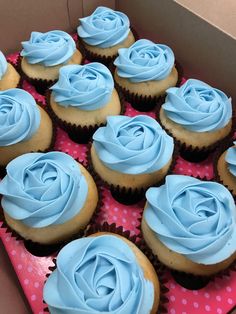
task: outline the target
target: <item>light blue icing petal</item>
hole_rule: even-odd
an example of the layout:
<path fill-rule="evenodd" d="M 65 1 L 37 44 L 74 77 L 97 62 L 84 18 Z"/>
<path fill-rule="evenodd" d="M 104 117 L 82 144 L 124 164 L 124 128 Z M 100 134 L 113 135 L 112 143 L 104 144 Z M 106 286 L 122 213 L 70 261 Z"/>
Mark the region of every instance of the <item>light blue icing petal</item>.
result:
<path fill-rule="evenodd" d="M 172 157 L 174 146 L 173 140 L 160 126 L 155 119 L 144 115 L 140 115 L 132 118 L 125 116 L 111 116 L 107 118 L 107 124 L 105 127 L 101 127 L 93 134 L 93 141 L 96 152 L 100 160 L 109 168 L 123 173 L 134 174 L 149 173 L 160 170 L 163 167 L 169 162 Z"/>
<path fill-rule="evenodd" d="M 33 97 L 27 92 L 21 89 L 13 88 L 15 89 L 9 89 L 4 91 L 0 91 L 0 146 L 7 146 L 15 144 L 30 139 L 36 132 L 39 127 L 41 118 L 39 110 Z"/>
<path fill-rule="evenodd" d="M 114 46 L 123 42 L 128 36 L 130 29 L 130 23 L 128 17 L 124 13 L 117 11 L 112 10 L 112 9 L 100 6 L 90 16 L 79 19 L 81 24 L 77 29 L 78 35 L 82 38 L 84 42 L 92 46 L 97 46 L 101 48 L 106 48 Z"/>
<path fill-rule="evenodd" d="M 168 175 L 165 184 L 157 188 L 149 188 L 146 193 L 147 205 L 143 215 L 148 225 L 154 232 L 157 238 L 170 249 L 185 256 L 189 259 L 197 263 L 208 264 L 215 264 L 226 259 L 234 253 L 236 249 L 236 210 L 233 198 L 229 191 L 222 185 L 218 183 L 202 181 L 191 177 L 179 175 Z"/>
<path fill-rule="evenodd" d="M 149 314 L 153 305 L 154 297 L 154 288 L 152 282 L 145 279 L 143 272 L 138 263 L 136 257 L 131 249 L 123 240 L 111 235 L 103 235 L 98 237 L 83 238 L 71 242 L 62 249 L 59 254 L 57 260 L 57 268 L 49 277 L 44 287 L 43 297 L 47 303 L 52 314 L 78 314 L 101 313 L 122 314 L 126 313 L 139 314 Z"/>
<path fill-rule="evenodd" d="M 229 148 L 226 153 L 225 157 L 226 163 L 227 161 L 228 168 L 230 172 L 233 176 L 236 176 L 236 140 L 234 143 L 235 146 Z"/>
<path fill-rule="evenodd" d="M 0 194 L 3 195 L 1 203 L 4 210 L 11 217 L 22 222 L 26 225 L 36 228 L 44 227 L 55 224 L 61 224 L 69 220 L 79 213 L 83 207 L 87 197 L 88 187 L 86 180 L 82 174 L 76 161 L 70 156 L 64 153 L 58 152 L 50 152 L 48 153 L 33 153 L 25 154 L 12 160 L 7 166 L 7 174 L 0 183 Z"/>
<path fill-rule="evenodd" d="M 98 109 L 106 105 L 110 101 L 114 85 L 113 77 L 107 67 L 100 63 L 95 62 L 84 65 L 71 65 L 63 66 L 59 71 L 59 78 L 58 82 L 51 87 L 53 93 L 54 99 L 59 105 L 66 107 L 70 106 L 89 111 Z"/>
<path fill-rule="evenodd" d="M 119 53 L 117 58 L 115 59 L 114 63 L 117 68 L 117 72 L 120 77 L 126 78 L 135 83 L 140 82 L 155 80 L 162 80 L 166 78 L 171 72 L 174 65 L 175 58 L 172 50 L 168 46 L 160 44 L 156 44 L 149 40 L 144 39 L 140 39 L 128 48 L 122 48 L 118 50 Z"/>
<path fill-rule="evenodd" d="M 162 106 L 167 117 L 171 120 L 185 128 L 191 131 L 200 132 L 215 131 L 224 127 L 232 117 L 232 107 L 231 98 L 229 98 L 221 91 L 201 81 L 194 79 L 188 79 L 180 88 L 169 88 L 167 91 L 167 96 L 165 102 Z"/>
<path fill-rule="evenodd" d="M 77 48 L 73 39 L 70 35 L 63 31 L 57 30 L 52 30 L 54 31 L 49 31 L 45 33 L 37 32 L 32 32 L 29 41 L 22 42 L 23 49 L 21 52 L 21 56 L 27 59 L 28 63 L 33 64 L 42 64 L 45 66 L 53 66 L 65 63 L 71 58 Z"/>
<path fill-rule="evenodd" d="M 2 79 L 7 70 L 7 61 L 3 53 L 0 51 L 0 80 Z"/>

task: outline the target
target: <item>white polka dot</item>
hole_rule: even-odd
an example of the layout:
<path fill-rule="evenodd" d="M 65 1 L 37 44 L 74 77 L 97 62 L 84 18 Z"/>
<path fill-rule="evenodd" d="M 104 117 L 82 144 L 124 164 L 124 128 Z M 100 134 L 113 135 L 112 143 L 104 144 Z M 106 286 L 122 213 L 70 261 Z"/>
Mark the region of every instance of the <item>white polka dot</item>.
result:
<path fill-rule="evenodd" d="M 125 223 L 128 221 L 124 218 L 122 218 L 122 222 Z"/>
<path fill-rule="evenodd" d="M 198 295 L 199 294 L 197 290 L 193 290 L 193 294 L 196 295 Z"/>
<path fill-rule="evenodd" d="M 184 292 L 186 292 L 186 288 L 182 287 L 181 286 L 181 290 Z"/>
<path fill-rule="evenodd" d="M 217 314 L 222 314 L 222 309 L 221 308 L 217 308 Z"/>
<path fill-rule="evenodd" d="M 37 299 L 35 294 L 34 294 L 31 296 L 31 300 L 34 301 Z"/>
<path fill-rule="evenodd" d="M 176 312 L 174 308 L 171 308 L 170 311 L 171 314 L 175 314 Z"/>
<path fill-rule="evenodd" d="M 124 214 L 127 214 L 127 210 L 125 208 L 123 211 Z"/>
<path fill-rule="evenodd" d="M 16 255 L 16 251 L 14 250 L 12 250 L 11 253 L 11 255 L 14 255 L 12 256 Z"/>
<path fill-rule="evenodd" d="M 20 270 L 24 267 L 20 264 L 17 265 L 18 270 Z"/>
<path fill-rule="evenodd" d="M 185 170 L 181 167 L 178 169 L 181 171 Z"/>
<path fill-rule="evenodd" d="M 220 302 L 221 301 L 221 297 L 222 296 L 218 295 L 216 296 L 216 300 Z"/>
<path fill-rule="evenodd" d="M 231 292 L 232 290 L 233 289 L 229 286 L 226 287 L 227 292 Z"/>
<path fill-rule="evenodd" d="M 207 293 L 204 293 L 205 298 L 210 298 L 210 294 L 206 292 Z"/>
<path fill-rule="evenodd" d="M 193 305 L 196 309 L 197 308 L 199 307 L 199 304 L 196 302 L 194 302 Z"/>
<path fill-rule="evenodd" d="M 27 285 L 29 284 L 29 280 L 28 279 L 24 279 L 24 284 Z"/>
<path fill-rule="evenodd" d="M 192 170 L 190 169 L 188 169 L 188 173 L 192 173 Z"/>
<path fill-rule="evenodd" d="M 33 269 L 30 265 L 27 269 L 28 272 L 32 272 Z"/>
<path fill-rule="evenodd" d="M 186 312 L 182 312 L 182 314 L 188 314 Z"/>
<path fill-rule="evenodd" d="M 116 212 L 120 210 L 116 207 L 114 207 L 114 211 Z"/>
<path fill-rule="evenodd" d="M 44 314 L 44 313 L 40 311 L 38 314 Z"/>
<path fill-rule="evenodd" d="M 176 285 L 175 287 L 175 284 L 171 283 L 170 286 L 171 289 L 175 289 Z"/>
<path fill-rule="evenodd" d="M 115 216 L 113 216 L 113 220 L 116 221 L 117 219 L 117 217 Z"/>
<path fill-rule="evenodd" d="M 134 212 L 131 214 L 135 217 L 138 215 L 136 214 L 138 213 Z"/>
<path fill-rule="evenodd" d="M 233 300 L 230 298 L 229 297 L 227 301 L 229 304 L 233 304 Z"/>
<path fill-rule="evenodd" d="M 35 282 L 34 285 L 35 288 L 38 288 L 39 286 L 39 282 Z"/>
<path fill-rule="evenodd" d="M 6 242 L 9 242 L 10 241 L 10 237 L 8 236 L 5 238 Z"/>
<path fill-rule="evenodd" d="M 186 299 L 182 299 L 182 304 L 186 305 L 187 304 L 187 300 Z"/>
<path fill-rule="evenodd" d="M 137 224 L 135 223 L 137 222 L 133 221 L 130 223 L 134 226 Z"/>
<path fill-rule="evenodd" d="M 25 256 L 25 253 L 22 252 L 21 254 L 21 258 L 25 258 L 26 254 Z"/>
<path fill-rule="evenodd" d="M 210 310 L 211 312 L 211 309 L 209 305 L 206 305 L 205 308 L 205 310 L 209 312 Z"/>
<path fill-rule="evenodd" d="M 173 295 L 170 296 L 170 301 L 174 302 L 175 300 L 175 296 Z"/>

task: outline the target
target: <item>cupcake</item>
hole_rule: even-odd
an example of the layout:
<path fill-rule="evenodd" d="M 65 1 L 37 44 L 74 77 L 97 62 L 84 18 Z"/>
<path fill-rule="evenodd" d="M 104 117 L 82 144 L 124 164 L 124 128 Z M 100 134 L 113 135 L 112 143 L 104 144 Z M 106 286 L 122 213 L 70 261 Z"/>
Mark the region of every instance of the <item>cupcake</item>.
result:
<path fill-rule="evenodd" d="M 167 134 L 153 118 L 144 115 L 140 115 L 132 118 L 125 116 L 112 116 L 107 118 L 107 125 L 98 129 L 93 136 L 93 143 L 91 147 L 91 162 L 95 171 L 109 186 L 113 195 L 118 201 L 126 203 L 135 203 L 144 196 L 144 192 L 148 187 L 158 183 L 166 176 L 173 162 L 174 143 L 172 138 Z"/>
<path fill-rule="evenodd" d="M 66 245 L 59 253 L 56 263 L 57 267 L 48 278 L 45 284 L 43 292 L 44 299 L 48 306 L 51 314 L 63 313 L 64 314 L 70 313 L 79 314 L 83 313 L 90 314 L 98 313 L 127 314 L 153 314 L 157 313 L 160 297 L 160 287 L 158 278 L 152 265 L 145 255 L 131 242 L 122 236 L 110 233 L 96 233 L 88 237 L 73 241 Z"/>
<path fill-rule="evenodd" d="M 161 96 L 165 95 L 167 89 L 176 85 L 178 80 L 178 73 L 175 67 L 175 59 L 173 51 L 167 45 L 158 44 L 146 39 L 140 39 L 128 48 L 123 48 L 119 49 L 118 57 L 115 59 L 114 64 L 116 67 L 114 75 L 115 81 L 124 93 L 127 99 L 136 110 L 143 111 L 148 111 L 154 108 L 158 101 L 162 101 Z"/>
<path fill-rule="evenodd" d="M 26 91 L 17 88 L 0 92 L 0 167 L 4 167 L 13 159 L 18 156 L 28 152 L 43 151 L 50 149 L 53 144 L 54 138 L 53 125 L 51 119 L 44 109 L 37 105 L 33 97 Z"/>
<path fill-rule="evenodd" d="M 61 152 L 49 152 L 47 153 L 31 153 L 25 154 L 11 161 L 7 167 L 7 174 L 0 183 L 0 194 L 2 194 L 2 199 L 1 204 L 7 225 L 24 239 L 45 245 L 52 244 L 64 241 L 76 234 L 88 224 L 96 208 L 98 201 L 98 194 L 96 186 L 91 176 L 85 168 L 74 160 L 71 156 Z"/>
<path fill-rule="evenodd" d="M 117 56 L 118 50 L 120 48 L 126 48 L 132 45 L 135 41 L 134 35 L 130 29 L 130 23 L 128 17 L 124 13 L 100 6 L 90 16 L 86 17 L 80 19 L 80 25 L 77 30 L 80 39 L 86 54 L 86 57 L 91 61 L 98 61 L 107 64 Z"/>
<path fill-rule="evenodd" d="M 19 86 L 20 82 L 20 76 L 13 66 L 9 63 L 7 61 L 5 57 L 1 51 L 0 52 L 0 91 L 7 90 L 5 89 L 15 88 Z"/>
<path fill-rule="evenodd" d="M 235 198 L 236 196 L 236 143 L 235 141 L 233 146 L 229 148 L 220 155 L 218 160 L 215 163 L 215 168 L 217 177 L 219 181 L 229 189 L 232 193 Z"/>
<path fill-rule="evenodd" d="M 167 90 L 167 96 L 165 102 L 160 109 L 159 118 L 162 125 L 179 143 L 182 148 L 183 157 L 192 161 L 197 161 L 205 158 L 204 152 L 210 152 L 223 140 L 230 134 L 232 127 L 232 109 L 231 98 L 229 98 L 221 91 L 201 81 L 194 79 L 189 79 L 180 88 L 171 88 Z"/>
<path fill-rule="evenodd" d="M 142 230 L 143 236 L 147 244 L 158 257 L 161 262 L 168 267 L 181 273 L 182 284 L 188 288 L 192 289 L 196 288 L 195 284 L 200 284 L 197 276 L 208 277 L 225 269 L 236 259 L 236 207 L 232 196 L 224 186 L 216 182 L 204 181 L 188 176 L 176 175 L 168 175 L 165 184 L 157 188 L 151 187 L 146 193 L 146 203 L 142 220 Z"/>
<path fill-rule="evenodd" d="M 74 40 L 70 35 L 63 31 L 53 30 L 45 33 L 37 32 L 32 32 L 29 41 L 22 42 L 23 49 L 21 53 L 22 58 L 21 63 L 21 69 L 25 77 L 42 92 L 56 81 L 59 75 L 59 70 L 63 65 L 72 64 L 80 64 L 82 61 L 82 56 L 80 52 L 76 47 Z"/>
<path fill-rule="evenodd" d="M 48 102 L 55 120 L 63 129 L 67 131 L 72 140 L 81 143 L 87 143 L 96 129 L 100 126 L 105 124 L 107 116 L 112 115 L 119 115 L 121 112 L 121 105 L 119 97 L 114 85 L 113 77 L 107 67 L 100 63 L 91 63 L 84 65 L 70 65 L 62 67 L 59 72 L 59 79 L 57 83 L 51 87 L 52 92 Z"/>

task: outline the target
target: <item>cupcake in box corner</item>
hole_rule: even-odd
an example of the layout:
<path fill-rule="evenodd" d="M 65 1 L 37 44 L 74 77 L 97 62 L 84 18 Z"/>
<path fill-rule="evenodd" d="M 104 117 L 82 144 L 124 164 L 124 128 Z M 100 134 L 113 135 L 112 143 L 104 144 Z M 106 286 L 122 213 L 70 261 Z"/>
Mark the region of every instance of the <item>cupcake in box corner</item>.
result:
<path fill-rule="evenodd" d="M 48 100 L 48 103 L 55 121 L 67 132 L 73 141 L 81 143 L 87 143 L 97 128 L 105 124 L 107 116 L 112 115 L 120 115 L 122 108 L 119 96 L 114 86 L 113 78 L 107 67 L 100 63 L 94 63 L 96 62 L 84 65 L 71 65 L 65 66 L 60 69 L 59 79 L 57 83 L 50 88 L 52 92 Z"/>
<path fill-rule="evenodd" d="M 86 17 L 80 19 L 80 25 L 77 30 L 78 34 L 80 38 L 86 53 L 86 57 L 91 61 L 98 61 L 106 64 L 108 63 L 117 56 L 118 50 L 119 48 L 131 46 L 135 41 L 134 35 L 130 29 L 130 23 L 128 17 L 124 13 L 100 6 L 90 16 Z"/>
<path fill-rule="evenodd" d="M 19 86 L 20 82 L 20 76 L 13 66 L 9 63 L 7 61 L 5 57 L 1 51 L 0 52 L 0 91 L 6 90 L 11 88 L 15 88 Z"/>
<path fill-rule="evenodd" d="M 215 168 L 215 172 L 218 180 L 230 190 L 235 198 L 236 198 L 236 142 L 234 142 L 234 145 L 230 147 L 220 154 L 218 160 L 215 160 L 215 165 L 214 163 Z"/>
<path fill-rule="evenodd" d="M 160 122 L 163 126 L 179 143 L 182 148 L 183 157 L 190 160 L 195 161 L 201 160 L 205 157 L 205 153 L 212 151 L 219 143 L 220 141 L 224 141 L 230 134 L 233 126 L 232 115 L 232 106 L 231 99 L 223 92 L 201 81 L 194 79 L 189 79 L 180 88 L 171 88 L 167 90 L 167 96 L 165 102 L 162 106 L 159 115 Z"/>
<path fill-rule="evenodd" d="M 116 234 L 105 232 L 98 232 L 88 237 L 73 241 L 66 245 L 59 253 L 56 263 L 57 267 L 48 278 L 45 284 L 43 292 L 45 302 L 47 303 L 51 314 L 68 313 L 79 314 L 83 313 L 90 314 L 100 313 L 113 314 L 156 314 L 160 303 L 160 284 L 156 273 L 152 265 L 148 259 L 132 242 L 121 236 Z"/>
<path fill-rule="evenodd" d="M 65 241 L 72 236 L 76 234 L 88 224 L 96 208 L 98 201 L 98 194 L 97 189 L 92 177 L 84 167 L 78 163 L 70 156 L 61 152 L 49 152 L 47 153 L 33 153 L 25 154 L 11 161 L 7 167 L 7 174 L 0 183 L 0 193 L 2 197 L 1 203 L 6 222 L 10 228 L 26 240 L 30 240 L 37 244 L 47 245 Z"/>
<path fill-rule="evenodd" d="M 178 73 L 175 66 L 175 59 L 174 54 L 170 47 L 162 44 L 158 44 L 146 39 L 140 39 L 128 48 L 119 49 L 118 57 L 115 59 L 114 64 L 116 67 L 114 77 L 115 81 L 123 91 L 127 99 L 136 110 L 143 111 L 149 111 L 161 100 L 161 96 L 165 95 L 166 90 L 170 87 L 176 86 L 178 79 Z"/>
<path fill-rule="evenodd" d="M 27 92 L 21 89 L 10 89 L 0 92 L 0 167 L 4 167 L 14 158 L 25 153 L 36 151 L 46 151 L 53 145 L 54 139 L 54 135 L 53 124 L 49 116 L 46 111 L 37 105 L 33 97 Z"/>
<path fill-rule="evenodd" d="M 21 63 L 21 69 L 25 77 L 42 92 L 56 81 L 59 75 L 59 70 L 63 65 L 72 64 L 81 64 L 82 60 L 82 55 L 78 49 L 76 49 L 76 45 L 72 37 L 64 31 L 54 30 L 45 33 L 37 32 L 32 32 L 29 40 L 22 42 L 23 49 L 21 53 L 22 58 Z"/>
<path fill-rule="evenodd" d="M 93 136 L 93 142 L 90 155 L 92 164 L 95 171 L 109 186 L 114 197 L 119 201 L 126 204 L 134 203 L 141 199 L 144 195 L 144 191 L 149 187 L 162 181 L 172 166 L 174 159 L 174 141 L 160 126 L 155 119 L 144 115 L 140 115 L 132 118 L 125 116 L 112 116 L 107 118 L 107 125 L 98 129 Z"/>
<path fill-rule="evenodd" d="M 215 274 L 229 267 L 232 262 L 236 259 L 236 207 L 232 196 L 228 190 L 222 185 L 216 182 L 202 181 L 193 177 L 178 175 L 168 175 L 165 184 L 157 188 L 150 188 L 146 193 L 147 201 L 144 210 L 142 221 L 142 230 L 143 236 L 147 244 L 158 257 L 160 261 L 172 270 L 177 271 L 177 277 L 179 282 L 187 288 L 192 289 L 199 288 L 209 280 L 210 276 Z"/>

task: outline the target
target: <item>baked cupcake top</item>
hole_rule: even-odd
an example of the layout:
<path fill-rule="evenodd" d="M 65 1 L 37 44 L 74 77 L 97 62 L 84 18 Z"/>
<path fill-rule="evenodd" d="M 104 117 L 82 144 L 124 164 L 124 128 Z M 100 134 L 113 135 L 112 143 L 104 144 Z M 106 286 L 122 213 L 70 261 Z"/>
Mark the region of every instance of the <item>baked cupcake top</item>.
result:
<path fill-rule="evenodd" d="M 199 80 L 193 79 L 188 79 L 180 88 L 174 87 L 167 89 L 167 96 L 165 102 L 162 106 L 167 117 L 174 122 L 191 131 L 198 132 L 216 131 L 226 126 L 232 117 L 232 109 L 231 98 L 228 98 L 225 93 Z"/>
<path fill-rule="evenodd" d="M 122 239 L 112 235 L 102 235 L 95 237 L 82 238 L 71 242 L 64 247 L 60 252 L 57 258 L 57 267 L 49 277 L 44 287 L 43 295 L 44 299 L 47 303 L 52 314 L 67 313 L 81 314 L 84 313 L 103 313 L 122 314 L 126 313 L 139 314 L 147 314 L 151 311 L 154 300 L 154 288 L 152 282 L 145 279 L 143 271 L 138 263 L 135 255 L 130 247 Z"/>
<path fill-rule="evenodd" d="M 54 100 L 60 105 L 66 107 L 70 106 L 77 107 L 82 110 L 87 110 L 87 111 L 99 109 L 105 105 L 110 101 L 114 85 L 113 77 L 107 67 L 100 63 L 95 62 L 84 65 L 68 65 L 61 68 L 59 72 L 59 79 L 57 83 L 50 88 L 53 92 Z"/>
<path fill-rule="evenodd" d="M 33 64 L 41 64 L 45 66 L 49 67 L 65 63 L 70 59 L 76 50 L 76 46 L 74 41 L 72 37 L 67 33 L 63 31 L 58 30 L 54 30 L 43 33 L 39 32 L 32 32 L 29 41 L 22 42 L 23 49 L 21 52 L 21 56 L 27 59 L 28 63 Z"/>
<path fill-rule="evenodd" d="M 40 123 L 40 112 L 33 97 L 27 92 L 21 89 L 13 88 L 15 89 L 9 89 L 4 91 L 0 91 L 0 146 L 8 146 L 19 142 L 28 140 L 32 137 L 39 127 Z"/>
<path fill-rule="evenodd" d="M 5 57 L 1 51 L 0 52 L 0 79 L 2 79 L 2 78 L 6 72 L 7 70 L 7 61 Z"/>
<path fill-rule="evenodd" d="M 130 23 L 128 17 L 124 13 L 117 11 L 111 9 L 106 7 L 101 6 L 96 8 L 96 10 L 90 16 L 79 19 L 81 24 L 77 29 L 78 35 L 82 38 L 84 42 L 92 46 L 97 46 L 101 48 L 108 48 L 114 46 L 123 42 L 128 36 L 130 29 Z"/>
<path fill-rule="evenodd" d="M 47 153 L 31 153 L 25 154 L 16 158 L 9 163 L 6 168 L 7 174 L 0 183 L 0 194 L 3 195 L 1 203 L 4 210 L 9 216 L 24 223 L 25 225 L 36 228 L 44 227 L 55 224 L 62 224 L 78 214 L 84 205 L 88 191 L 88 186 L 85 178 L 82 174 L 78 164 L 71 156 L 61 152 L 51 152 Z"/>
<path fill-rule="evenodd" d="M 162 80 L 166 78 L 170 74 L 173 67 L 175 59 L 174 54 L 170 47 L 162 44 L 157 44 L 149 40 L 145 39 L 140 39 L 128 48 L 120 48 L 118 51 L 118 56 L 115 60 L 114 63 L 117 68 L 117 73 L 119 77 L 125 78 L 135 83 L 148 81 L 155 80 Z"/>
<path fill-rule="evenodd" d="M 229 171 L 232 175 L 236 177 L 236 140 L 234 143 L 234 146 L 230 147 L 227 151 L 225 157 L 225 159 L 227 163 Z"/>
<path fill-rule="evenodd" d="M 127 116 L 111 116 L 107 118 L 107 124 L 105 127 L 101 127 L 93 134 L 93 144 L 100 160 L 109 168 L 122 173 L 133 174 L 150 173 L 159 170 L 167 164 L 172 157 L 174 146 L 173 140 L 161 127 L 156 120 L 145 115 L 140 115 L 132 118 Z"/>
<path fill-rule="evenodd" d="M 182 254 L 194 262 L 208 265 L 215 264 L 224 260 L 231 256 L 236 251 L 236 210 L 233 198 L 229 191 L 221 184 L 213 182 L 202 181 L 192 177 L 179 175 L 171 175 L 166 177 L 166 183 L 158 188 L 150 187 L 146 193 L 147 201 L 144 216 L 145 220 L 149 227 L 155 234 L 158 239 L 167 247 L 173 251 Z"/>

